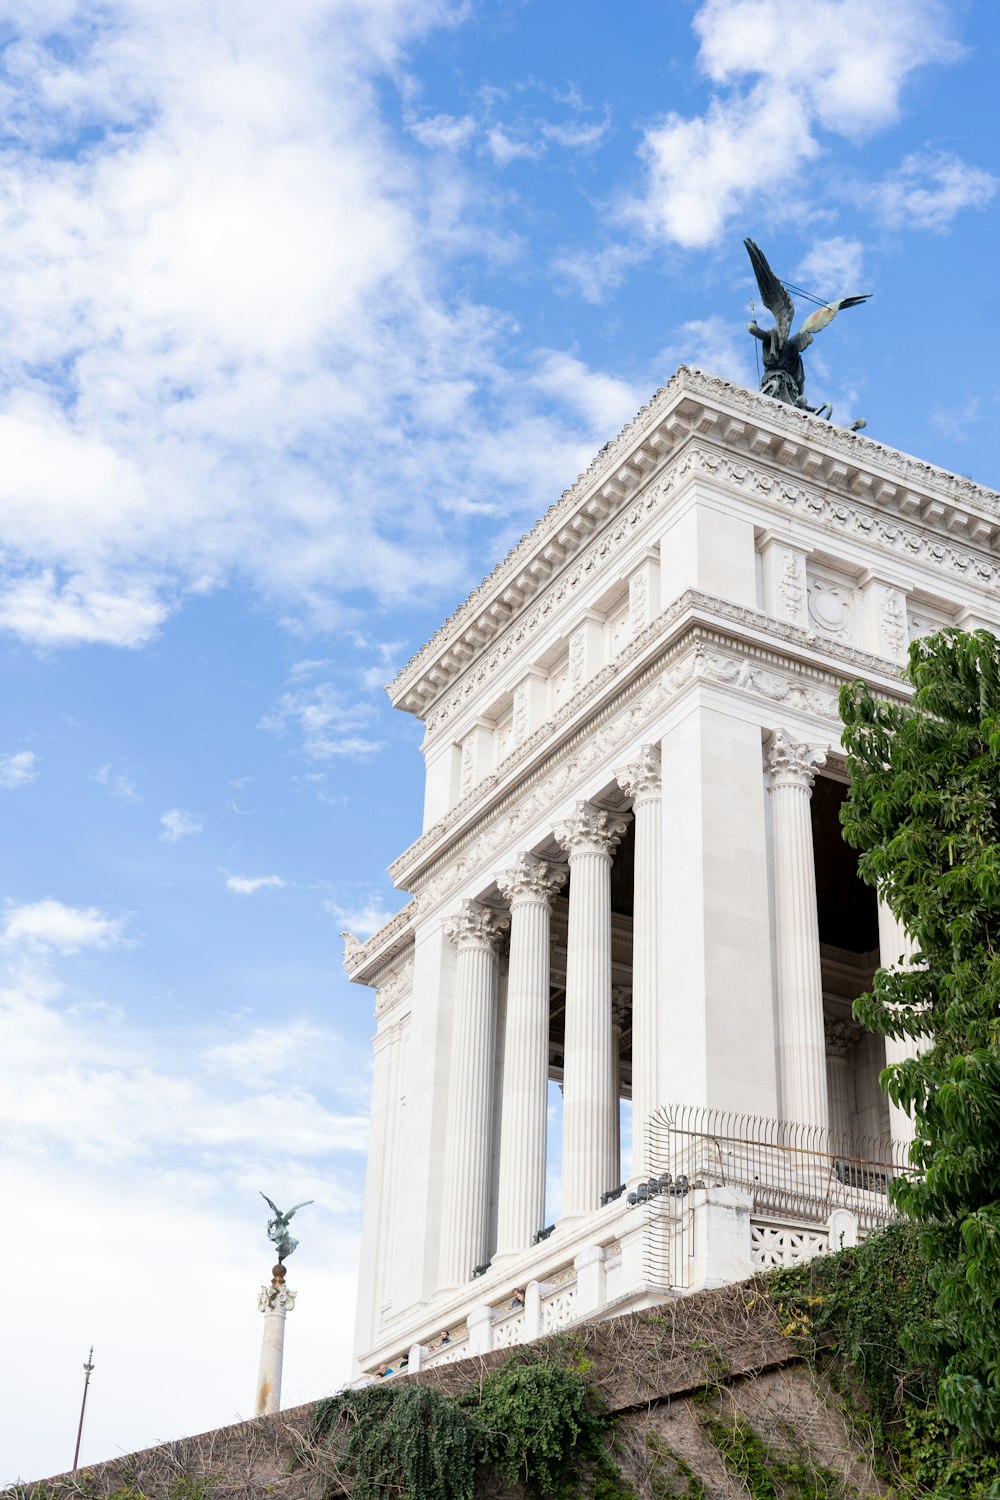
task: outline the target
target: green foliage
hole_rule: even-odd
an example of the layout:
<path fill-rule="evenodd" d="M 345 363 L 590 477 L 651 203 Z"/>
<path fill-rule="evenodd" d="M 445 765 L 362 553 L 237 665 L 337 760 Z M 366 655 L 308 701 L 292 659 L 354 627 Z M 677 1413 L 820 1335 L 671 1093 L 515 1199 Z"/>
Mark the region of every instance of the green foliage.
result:
<path fill-rule="evenodd" d="M 585 1468 L 605 1470 L 607 1417 L 597 1409 L 580 1372 L 550 1360 L 528 1363 L 513 1361 L 487 1374 L 480 1385 L 462 1396 L 462 1404 L 474 1413 L 477 1457 L 497 1471 L 507 1483 L 523 1482 L 529 1495 L 561 1497 L 573 1494 L 576 1476 Z"/>
<path fill-rule="evenodd" d="M 1000 1443 L 986 1438 L 965 1454 L 956 1451 L 956 1427 L 936 1401 L 937 1369 L 924 1358 L 928 1342 L 918 1334 L 934 1317 L 935 1296 L 918 1242 L 920 1230 L 913 1224 L 900 1221 L 855 1248 L 766 1274 L 766 1293 L 778 1312 L 785 1334 L 800 1342 L 809 1354 L 820 1359 L 832 1377 L 846 1369 L 859 1386 L 865 1405 L 855 1413 L 860 1424 L 871 1428 L 875 1450 L 885 1455 L 885 1469 L 902 1495 L 971 1500 L 1000 1496 Z"/>
<path fill-rule="evenodd" d="M 476 1465 L 489 1466 L 507 1483 L 523 1483 L 528 1496 L 558 1500 L 584 1495 L 590 1500 L 628 1500 L 630 1493 L 623 1483 L 611 1454 L 611 1419 L 589 1392 L 582 1374 L 553 1361 L 522 1362 L 516 1359 L 485 1374 L 479 1384 L 454 1399 L 429 1386 L 403 1381 L 344 1392 L 316 1406 L 311 1437 L 325 1456 L 320 1463 L 331 1475 L 342 1467 L 353 1475 L 356 1500 L 472 1500 Z"/>
<path fill-rule="evenodd" d="M 337 1458 L 354 1476 L 353 1494 L 356 1500 L 420 1500 L 432 1495 L 437 1500 L 472 1500 L 474 1472 L 473 1432 L 468 1418 L 456 1403 L 434 1388 L 406 1381 L 383 1385 L 374 1384 L 355 1391 L 345 1391 L 316 1405 L 311 1436 L 318 1443 L 341 1437 Z"/>
<path fill-rule="evenodd" d="M 836 1500 L 843 1492 L 834 1475 L 824 1468 L 793 1459 L 766 1444 L 746 1419 L 705 1418 L 704 1426 L 712 1442 L 730 1469 L 741 1481 L 753 1500 Z"/>
<path fill-rule="evenodd" d="M 858 681 L 840 694 L 852 787 L 842 811 L 845 838 L 861 852 L 859 872 L 881 895 L 918 945 L 915 968 L 877 972 L 872 993 L 855 1003 L 855 1015 L 865 1026 L 893 1037 L 924 1037 L 922 1054 L 887 1068 L 882 1079 L 892 1100 L 915 1113 L 916 1135 L 910 1158 L 920 1175 L 893 1183 L 894 1202 L 921 1227 L 919 1241 L 935 1296 L 935 1315 L 909 1336 L 914 1354 L 938 1372 L 941 1411 L 971 1448 L 1000 1434 L 1000 944 L 1000 641 L 990 633 L 946 630 L 911 645 L 908 675 L 916 690 L 911 706 L 881 703 Z"/>

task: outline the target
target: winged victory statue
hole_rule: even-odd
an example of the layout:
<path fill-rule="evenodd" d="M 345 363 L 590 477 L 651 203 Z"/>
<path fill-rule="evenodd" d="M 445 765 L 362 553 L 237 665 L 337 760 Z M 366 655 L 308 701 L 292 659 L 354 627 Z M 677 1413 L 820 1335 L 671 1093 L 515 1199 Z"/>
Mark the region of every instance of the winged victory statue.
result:
<path fill-rule="evenodd" d="M 278 1263 L 282 1264 L 287 1257 L 294 1251 L 299 1242 L 290 1236 L 288 1229 L 289 1222 L 298 1209 L 310 1204 L 315 1200 L 306 1200 L 297 1204 L 285 1213 L 279 1210 L 272 1200 L 262 1192 L 260 1194 L 271 1209 L 275 1217 L 267 1222 L 267 1237 L 276 1246 L 278 1253 Z"/>
<path fill-rule="evenodd" d="M 801 353 L 812 343 L 814 334 L 826 327 L 840 310 L 860 305 L 870 299 L 870 294 L 848 296 L 816 308 L 803 322 L 797 333 L 790 335 L 795 308 L 790 294 L 772 270 L 762 252 L 753 240 L 745 237 L 744 244 L 750 258 L 763 302 L 775 319 L 775 328 L 761 329 L 754 320 L 748 324 L 748 331 L 761 342 L 764 371 L 760 387 L 762 393 L 784 403 L 827 417 L 833 414 L 829 402 L 817 407 L 809 406 L 804 396 L 805 373 Z"/>

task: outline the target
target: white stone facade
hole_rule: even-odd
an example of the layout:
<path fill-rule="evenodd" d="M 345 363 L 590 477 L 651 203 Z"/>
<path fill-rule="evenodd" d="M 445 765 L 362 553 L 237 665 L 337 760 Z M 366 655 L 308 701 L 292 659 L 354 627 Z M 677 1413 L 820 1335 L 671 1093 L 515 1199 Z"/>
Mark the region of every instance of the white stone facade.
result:
<path fill-rule="evenodd" d="M 389 689 L 394 704 L 425 721 L 425 831 L 390 870 L 411 903 L 365 944 L 347 944 L 350 977 L 375 988 L 377 1026 L 356 1348 L 360 1373 L 426 1345 L 445 1327 L 465 1330 L 434 1358 L 521 1338 L 604 1308 L 643 1305 L 677 1282 L 652 1273 L 657 1214 L 600 1199 L 624 1180 L 618 1153 L 619 1096 L 633 1098 L 633 1182 L 653 1169 L 646 1120 L 663 1103 L 721 1108 L 855 1133 L 906 1137 L 907 1118 L 889 1112 L 876 1084 L 885 1046 L 851 1022 L 850 1005 L 880 961 L 907 961 L 907 938 L 857 885 L 833 832 L 844 781 L 837 702 L 840 685 L 859 676 L 886 697 L 906 694 L 899 675 L 910 637 L 947 624 L 1000 629 L 1000 495 L 761 396 L 682 367 L 409 664 Z M 754 1220 L 746 1197 L 711 1185 L 692 1195 L 691 1224 L 716 1225 L 715 1270 L 702 1232 L 691 1262 L 701 1283 L 834 1232 Z M 546 1087 L 553 1077 L 563 1084 L 562 1215 L 550 1239 L 531 1245 L 543 1217 L 546 1170 Z M 526 1294 L 525 1308 L 505 1306 L 513 1289 Z"/>

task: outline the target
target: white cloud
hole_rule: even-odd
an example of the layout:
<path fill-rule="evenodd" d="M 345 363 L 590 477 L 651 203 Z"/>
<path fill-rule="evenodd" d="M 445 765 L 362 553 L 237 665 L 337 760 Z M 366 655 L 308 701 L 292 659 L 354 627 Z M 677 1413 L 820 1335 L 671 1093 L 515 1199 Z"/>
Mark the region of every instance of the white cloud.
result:
<path fill-rule="evenodd" d="M 393 913 L 386 911 L 379 900 L 373 899 L 354 906 L 342 906 L 331 900 L 325 903 L 327 909 L 345 929 L 360 939 L 369 937 L 381 928 L 390 918 Z"/>
<path fill-rule="evenodd" d="M 469 143 L 477 129 L 475 120 L 469 116 L 456 117 L 445 113 L 439 113 L 421 120 L 413 121 L 408 126 L 409 131 L 421 144 L 430 148 L 458 151 Z"/>
<path fill-rule="evenodd" d="M 72 954 L 84 949 L 108 950 L 128 944 L 123 931 L 125 919 L 110 917 L 97 907 L 75 908 L 53 899 L 44 899 L 33 903 L 9 906 L 4 914 L 0 946 L 8 951 L 16 949 L 39 952 L 49 951 L 64 954 Z"/>
<path fill-rule="evenodd" d="M 473 538 L 452 520 L 474 495 L 497 511 L 534 515 L 540 491 L 557 489 L 580 436 L 575 414 L 540 405 L 521 377 L 533 357 L 504 314 L 448 292 L 449 256 L 496 255 L 499 236 L 476 180 L 401 139 L 380 114 L 378 81 L 387 70 L 399 76 L 406 46 L 463 14 L 450 0 L 309 0 L 278 10 L 257 0 L 228 10 L 169 0 L 142 5 L 84 3 L 11 12 L 3 89 L 8 144 L 0 146 L 0 265 L 7 320 L 0 355 L 0 539 L 8 574 L 0 592 L 0 627 L 50 648 L 87 641 L 141 647 L 190 593 L 219 588 L 237 574 L 289 617 L 330 626 L 356 617 L 358 590 L 390 603 L 463 585 Z M 498 128 L 491 145 L 498 159 L 543 149 L 537 129 L 530 145 Z M 455 148 L 469 125 L 437 121 Z"/>
<path fill-rule="evenodd" d="M 601 145 L 610 133 L 611 125 L 611 117 L 607 113 L 601 121 L 593 121 L 579 120 L 561 123 L 546 122 L 541 125 L 541 134 L 548 140 L 567 149 L 585 151 L 592 151 Z"/>
<path fill-rule="evenodd" d="M 661 357 L 661 366 L 670 370 L 679 362 L 691 364 L 741 385 L 753 388 L 758 383 L 754 370 L 754 342 L 749 333 L 741 337 L 738 327 L 729 319 L 714 315 L 708 318 L 691 320 L 682 325 Z"/>
<path fill-rule="evenodd" d="M 354 732 L 370 723 L 374 711 L 371 704 L 350 699 L 329 682 L 319 682 L 307 687 L 296 688 L 282 695 L 276 707 L 260 721 L 259 727 L 277 733 L 284 733 L 293 728 L 301 734 L 305 754 L 317 759 L 340 756 L 363 757 L 376 753 L 382 748 L 381 742 L 369 739 Z"/>
<path fill-rule="evenodd" d="M 561 401 L 577 409 L 586 420 L 590 432 L 617 433 L 625 422 L 631 418 L 641 403 L 645 393 L 637 387 L 607 375 L 590 371 L 582 361 L 565 353 L 550 350 L 541 357 L 539 369 L 532 383 L 545 392 L 558 396 Z"/>
<path fill-rule="evenodd" d="M 486 139 L 489 152 L 498 165 L 504 166 L 518 159 L 535 160 L 544 153 L 544 147 L 541 143 L 515 139 L 499 126 L 494 126 L 488 130 Z"/>
<path fill-rule="evenodd" d="M 37 757 L 33 751 L 23 751 L 0 756 L 0 788 L 13 789 L 29 784 L 35 780 L 39 773 L 37 766 Z"/>
<path fill-rule="evenodd" d="M 704 0 L 693 21 L 700 41 L 698 64 L 716 90 L 704 114 L 691 119 L 673 111 L 646 131 L 641 150 L 648 176 L 645 194 L 634 209 L 649 235 L 692 249 L 714 243 L 735 211 L 749 212 L 764 194 L 770 202 L 779 190 L 786 190 L 821 149 L 816 130 L 827 130 L 858 140 L 898 118 L 900 92 L 915 68 L 954 59 L 959 51 L 950 34 L 948 10 L 937 0 L 883 0 L 874 26 L 867 0 Z"/>
<path fill-rule="evenodd" d="M 999 179 L 984 170 L 971 166 L 951 153 L 925 154 L 916 153 L 906 157 L 897 171 L 886 178 L 871 191 L 870 200 L 889 226 L 899 228 L 917 227 L 942 232 L 947 230 L 956 214 L 967 208 L 984 208 L 995 196 Z"/>
<path fill-rule="evenodd" d="M 859 240 L 845 236 L 834 236 L 815 242 L 796 270 L 794 279 L 821 298 L 831 300 L 861 291 L 863 247 Z"/>
<path fill-rule="evenodd" d="M 98 768 L 94 774 L 94 780 L 112 795 L 123 801 L 134 803 L 142 800 L 131 778 L 125 773 L 115 771 L 112 764 L 108 763 Z"/>
<path fill-rule="evenodd" d="M 203 820 L 199 817 L 175 807 L 164 812 L 159 819 L 162 829 L 160 836 L 161 841 L 175 843 L 186 837 L 192 836 L 201 832 L 203 828 Z"/>
<path fill-rule="evenodd" d="M 282 877 L 275 875 L 252 877 L 247 877 L 236 875 L 229 875 L 226 880 L 227 889 L 236 894 L 245 895 L 253 894 L 261 889 L 270 887 L 281 888 L 285 886 L 286 882 Z"/>

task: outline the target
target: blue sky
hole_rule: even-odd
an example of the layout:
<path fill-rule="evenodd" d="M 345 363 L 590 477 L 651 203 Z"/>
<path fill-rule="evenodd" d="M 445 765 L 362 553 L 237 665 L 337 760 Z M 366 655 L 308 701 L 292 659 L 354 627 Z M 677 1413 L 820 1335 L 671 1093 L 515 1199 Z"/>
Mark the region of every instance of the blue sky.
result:
<path fill-rule="evenodd" d="M 371 998 L 342 977 L 339 930 L 367 934 L 403 902 L 383 871 L 420 830 L 420 725 L 389 710 L 382 685 L 682 359 L 752 385 L 754 348 L 744 330 L 754 286 L 741 238 L 753 234 L 779 273 L 825 298 L 870 290 L 874 301 L 837 319 L 808 353 L 808 392 L 845 420 L 864 414 L 871 436 L 992 485 L 999 483 L 996 87 L 1000 26 L 996 5 L 925 0 L 575 0 L 224 0 L 0 0 L 0 655 L 0 887 L 2 1187 L 10 1206 L 8 1345 L 0 1481 L 61 1470 L 71 1458 L 83 1357 L 93 1341 L 96 1367 L 83 1454 L 89 1461 L 227 1421 L 250 1411 L 260 1334 L 255 1294 L 270 1262 L 258 1187 L 280 1201 L 312 1197 L 289 1278 L 301 1298 L 289 1324 L 285 1399 L 323 1395 L 347 1377 L 367 1107 Z"/>

